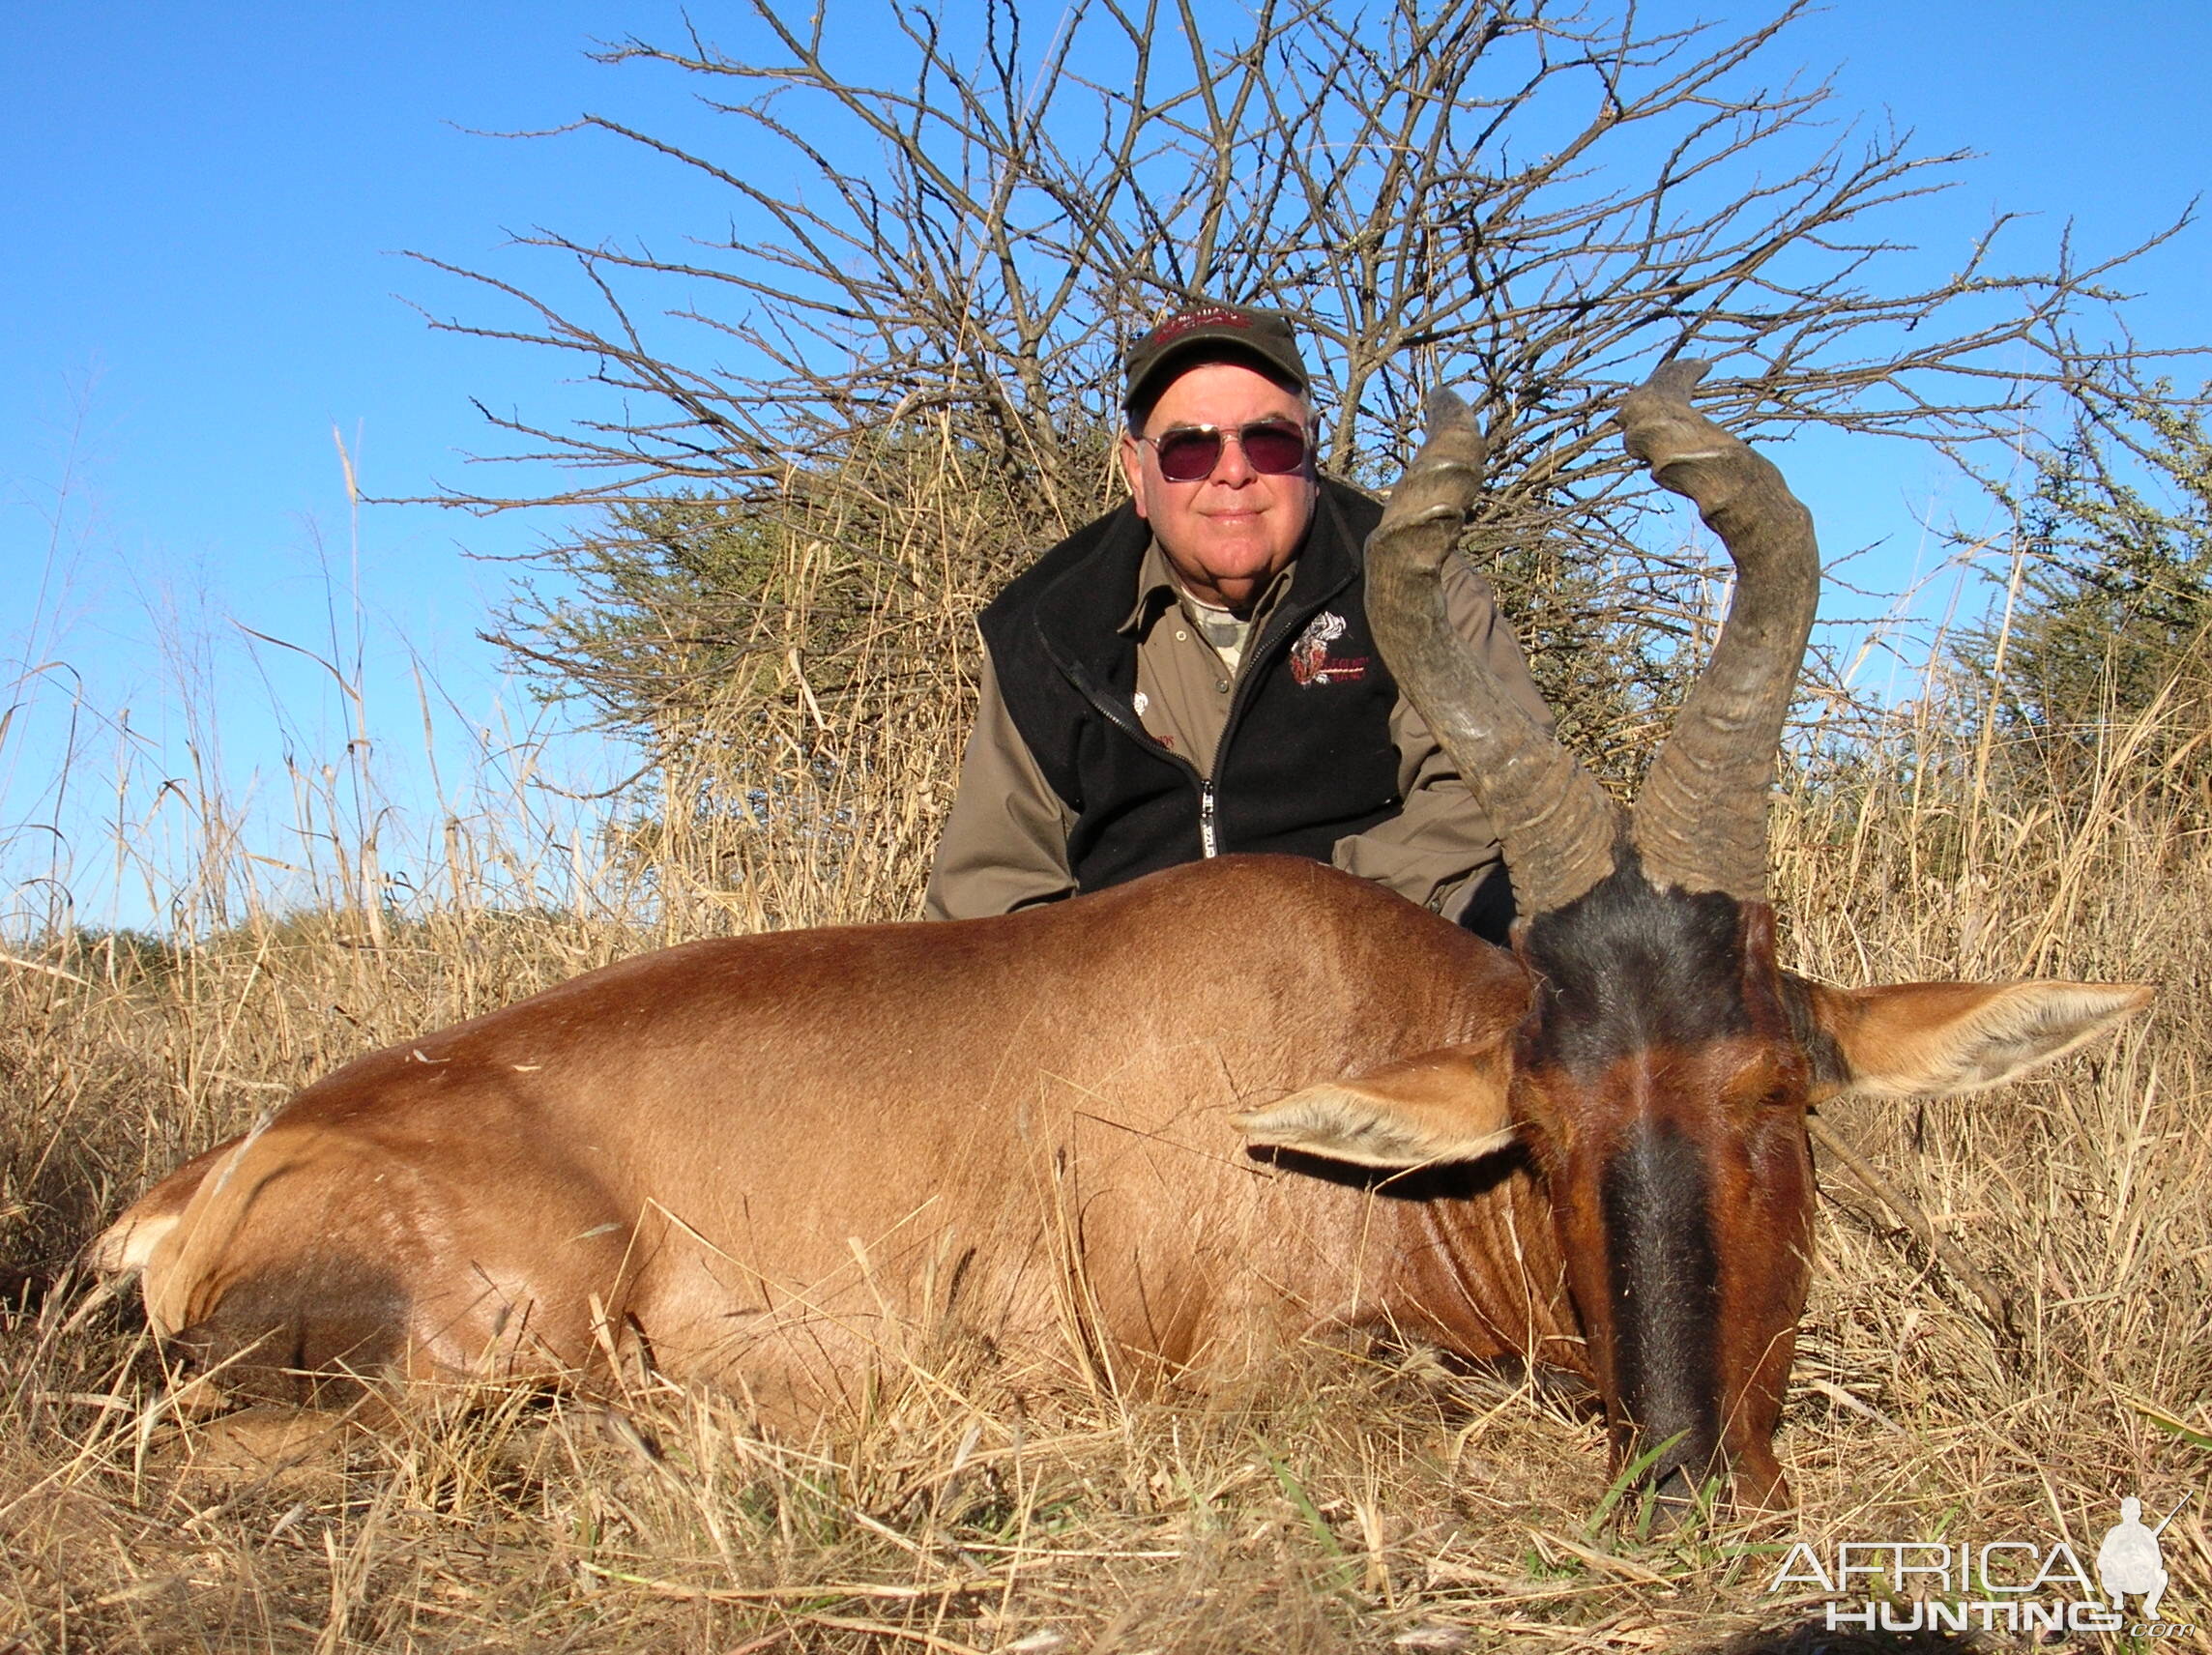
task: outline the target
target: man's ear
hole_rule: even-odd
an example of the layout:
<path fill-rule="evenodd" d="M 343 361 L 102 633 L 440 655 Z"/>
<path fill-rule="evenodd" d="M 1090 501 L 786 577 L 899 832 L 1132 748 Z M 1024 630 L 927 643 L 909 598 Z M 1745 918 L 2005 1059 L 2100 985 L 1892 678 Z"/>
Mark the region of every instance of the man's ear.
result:
<path fill-rule="evenodd" d="M 1848 1091 L 1883 1096 L 1946 1095 L 1983 1090 L 2073 1050 L 2151 1002 L 2154 990 L 2144 985 L 2029 981 L 2007 984 L 1916 983 L 1846 990 L 1793 978 L 1814 1028 L 1815 1099 Z"/>
<path fill-rule="evenodd" d="M 1281 1148 L 1368 1167 L 1407 1170 L 1435 1163 L 1471 1160 L 1505 1147 L 1514 1137 L 1508 1106 L 1512 1036 L 1509 1031 L 1482 1043 L 1440 1048 L 1355 1078 L 1333 1080 L 1301 1089 L 1258 1112 L 1235 1119 L 1251 1147 Z"/>
<path fill-rule="evenodd" d="M 1124 424 L 1119 443 L 1120 459 L 1136 512 L 1141 519 L 1148 518 L 1143 482 L 1141 447 L 1136 435 Z"/>

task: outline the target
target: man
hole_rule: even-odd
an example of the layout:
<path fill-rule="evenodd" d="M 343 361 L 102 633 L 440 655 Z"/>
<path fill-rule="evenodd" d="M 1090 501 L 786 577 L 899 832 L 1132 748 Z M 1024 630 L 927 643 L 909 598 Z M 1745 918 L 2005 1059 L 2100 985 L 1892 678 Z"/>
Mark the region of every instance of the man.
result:
<path fill-rule="evenodd" d="M 1290 320 L 1278 313 L 1203 303 L 1155 327 L 1128 356 L 1121 456 L 1132 500 L 1048 552 L 987 606 L 978 622 L 986 648 L 979 711 L 926 899 L 933 919 L 1002 913 L 1122 882 L 1175 863 L 1238 851 L 1288 852 L 1326 860 L 1495 937 L 1511 917 L 1495 835 L 1468 789 L 1398 690 L 1366 627 L 1361 554 L 1381 507 L 1315 472 L 1307 374 Z M 1446 597 L 1455 628 L 1548 729 L 1551 720 L 1483 580 L 1455 559 L 1447 566 Z"/>

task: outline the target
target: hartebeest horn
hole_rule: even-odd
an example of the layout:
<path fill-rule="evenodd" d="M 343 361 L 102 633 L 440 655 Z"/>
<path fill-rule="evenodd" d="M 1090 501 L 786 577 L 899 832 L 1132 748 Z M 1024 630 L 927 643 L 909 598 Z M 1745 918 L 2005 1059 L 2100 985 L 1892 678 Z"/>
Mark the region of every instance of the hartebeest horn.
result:
<path fill-rule="evenodd" d="M 1427 439 L 1395 490 L 1371 542 L 1367 571 L 1368 614 L 1378 644 L 1403 690 L 1492 818 L 1523 914 L 1543 913 L 1571 902 L 1613 872 L 1617 810 L 1593 778 L 1512 698 L 1459 638 L 1448 621 L 1441 584 L 1441 567 L 1479 491 L 1487 448 L 1469 408 L 1450 392 L 1438 391 L 1429 397 Z"/>
<path fill-rule="evenodd" d="M 1711 656 L 1644 782 L 1631 817 L 1631 837 L 1651 884 L 1695 892 L 1716 890 L 1745 900 L 1764 897 L 1767 855 L 1766 809 L 1783 726 L 1819 601 L 1819 561 L 1811 517 L 1773 464 L 1691 409 L 1688 393 L 1707 369 L 1703 362 L 1677 361 L 1663 364 L 1624 402 L 1619 418 L 1629 453 L 1646 464 L 1661 486 L 1691 500 L 1725 544 L 1739 573 L 1732 601 Z"/>

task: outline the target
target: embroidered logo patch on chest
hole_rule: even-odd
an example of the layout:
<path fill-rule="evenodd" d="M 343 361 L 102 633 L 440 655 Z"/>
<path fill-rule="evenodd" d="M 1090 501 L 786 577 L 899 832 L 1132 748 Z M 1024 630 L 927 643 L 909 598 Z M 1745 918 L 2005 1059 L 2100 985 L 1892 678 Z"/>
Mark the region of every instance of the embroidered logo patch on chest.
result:
<path fill-rule="evenodd" d="M 1331 654 L 1329 647 L 1342 637 L 1348 627 L 1344 616 L 1325 610 L 1309 624 L 1291 649 L 1290 665 L 1295 682 L 1302 686 L 1357 682 L 1366 675 L 1371 657 Z"/>

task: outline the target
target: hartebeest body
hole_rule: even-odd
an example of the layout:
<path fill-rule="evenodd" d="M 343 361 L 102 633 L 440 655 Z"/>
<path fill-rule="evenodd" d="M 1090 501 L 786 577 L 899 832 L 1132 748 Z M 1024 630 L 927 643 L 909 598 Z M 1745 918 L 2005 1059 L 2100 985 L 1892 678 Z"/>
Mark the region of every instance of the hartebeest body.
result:
<path fill-rule="evenodd" d="M 1606 1400 L 1616 1461 L 1642 1441 L 1670 1443 L 1652 1476 L 1677 1484 L 1729 1465 L 1748 1499 L 1782 1497 L 1772 1441 L 1809 1271 L 1813 1188 L 1804 1112 L 1843 1089 L 1897 1093 L 1973 1090 L 2074 1046 L 2148 1000 L 2141 989 L 2056 983 L 1829 989 L 1781 972 L 1763 885 L 1765 790 L 1818 589 L 1811 527 L 1770 465 L 1688 409 L 1696 369 L 1671 367 L 1628 400 L 1622 418 L 1631 450 L 1706 514 L 1742 570 L 1729 624 L 1632 815 L 1624 815 L 1450 638 L 1436 575 L 1478 486 L 1482 443 L 1463 409 L 1444 401 L 1370 549 L 1369 612 L 1392 668 L 1497 822 L 1526 914 L 1508 952 L 1333 870 L 1291 858 L 1222 858 L 1006 918 L 779 934 L 688 944 L 605 969 L 491 1015 L 362 1060 L 299 1093 L 264 1129 L 198 1157 L 141 1198 L 95 1245 L 103 1267 L 138 1270 L 156 1329 L 271 1369 L 436 1374 L 589 1368 L 625 1349 L 669 1372 L 741 1383 L 775 1413 L 807 1410 L 907 1356 L 917 1331 L 959 1327 L 1008 1350 L 1082 1336 L 1120 1379 L 1229 1373 L 1317 1330 L 1388 1328 L 1475 1359 L 1522 1356 L 1585 1375 Z"/>

